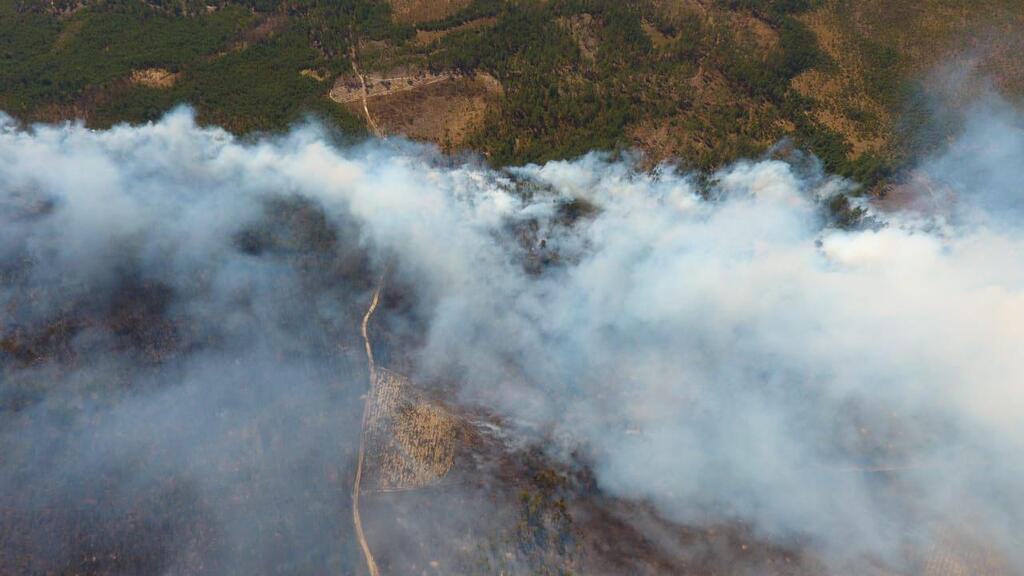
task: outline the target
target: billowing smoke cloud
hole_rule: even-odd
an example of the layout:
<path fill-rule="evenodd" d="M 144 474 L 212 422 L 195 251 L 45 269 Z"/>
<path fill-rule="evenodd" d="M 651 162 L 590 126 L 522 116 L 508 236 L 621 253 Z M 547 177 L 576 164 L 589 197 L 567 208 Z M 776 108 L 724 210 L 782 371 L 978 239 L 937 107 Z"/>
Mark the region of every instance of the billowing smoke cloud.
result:
<path fill-rule="evenodd" d="M 689 525 L 743 523 L 764 539 L 815 551 L 835 572 L 857 573 L 866 561 L 907 569 L 952 529 L 990 543 L 1023 569 L 1018 528 L 1024 518 L 1024 423 L 1024 233 L 1019 221 L 1024 140 L 1020 118 L 1009 104 L 980 110 L 957 145 L 919 168 L 928 186 L 905 208 L 863 204 L 869 215 L 856 230 L 833 226 L 823 205 L 852 186 L 806 167 L 773 160 L 739 163 L 705 181 L 664 168 L 648 173 L 596 154 L 572 161 L 494 171 L 473 164 L 449 167 L 428 149 L 400 142 L 341 149 L 316 127 L 300 127 L 284 138 L 245 142 L 195 124 L 189 111 L 176 111 L 157 124 L 93 132 L 76 125 L 19 131 L 8 121 L 0 138 L 0 255 L 5 363 L 0 446 L 10 455 L 0 467 L 0 486 L 18 514 L 71 505 L 60 500 L 95 492 L 92 477 L 110 478 L 120 495 L 161 485 L 161 477 L 180 474 L 207 504 L 194 511 L 228 534 L 223 566 L 267 569 L 238 550 L 271 544 L 278 535 L 317 542 L 306 555 L 332 553 L 309 517 L 257 534 L 260 515 L 296 486 L 331 477 L 308 469 L 346 467 L 358 429 L 358 395 L 366 382 L 352 328 L 378 276 L 408 292 L 405 306 L 385 327 L 402 338 L 413 374 L 420 382 L 458 382 L 460 400 L 498 412 L 518 437 L 545 439 L 552 455 L 581 454 L 606 494 L 649 502 L 667 519 Z M 63 340 L 41 328 L 80 309 L 101 310 L 122 295 L 126 282 L 147 297 L 137 314 L 152 333 L 89 317 L 75 320 Z M 246 513 L 220 504 L 232 473 L 263 478 Z M 35 363 L 15 335 L 41 333 L 60 345 L 64 360 Z M 278 447 L 231 437 L 239 423 L 292 431 Z M 75 435 L 53 425 L 62 400 L 80 395 L 96 412 L 74 411 Z M 346 505 L 343 487 L 333 499 L 288 503 L 308 511 Z M 204 542 L 196 536 L 177 545 L 166 570 Z M 137 357 L 168 346 L 184 352 L 170 362 Z M 140 478 L 130 466 L 139 458 L 158 461 Z"/>
<path fill-rule="evenodd" d="M 358 557 L 352 542 L 347 492 L 359 429 L 360 402 L 367 378 L 355 326 L 374 278 L 372 257 L 356 222 L 337 209 L 329 221 L 316 201 L 300 196 L 289 176 L 251 168 L 279 156 L 280 149 L 241 148 L 216 131 L 200 131 L 186 112 L 151 127 L 94 133 L 79 127 L 43 128 L 21 133 L 5 120 L 0 153 L 0 363 L 0 573 L 257 573 L 347 570 Z"/>

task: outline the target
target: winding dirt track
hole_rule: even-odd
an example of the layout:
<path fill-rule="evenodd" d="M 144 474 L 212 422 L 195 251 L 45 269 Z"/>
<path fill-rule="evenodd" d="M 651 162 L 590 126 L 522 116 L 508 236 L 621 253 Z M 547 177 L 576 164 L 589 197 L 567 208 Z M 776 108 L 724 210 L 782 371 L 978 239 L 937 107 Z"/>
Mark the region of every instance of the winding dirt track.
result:
<path fill-rule="evenodd" d="M 375 290 L 371 303 L 362 320 L 361 331 L 367 356 L 370 385 L 364 403 L 357 466 L 352 495 L 353 513 L 353 520 L 356 533 L 367 567 L 370 576 L 379 576 L 379 571 L 364 533 L 362 525 L 359 506 L 362 475 L 365 453 L 365 433 L 369 408 L 373 395 L 373 389 L 376 384 L 376 368 L 368 332 L 368 324 L 378 304 L 384 281 L 383 277 Z"/>
<path fill-rule="evenodd" d="M 350 47 L 350 55 L 351 65 L 355 74 L 359 78 L 361 85 L 361 98 L 364 111 L 369 127 L 375 136 L 379 138 L 385 138 L 385 134 L 380 128 L 370 113 L 368 106 L 368 92 L 365 78 L 358 68 L 357 59 L 358 59 L 355 44 Z M 365 333 L 365 321 L 364 323 L 364 335 Z"/>

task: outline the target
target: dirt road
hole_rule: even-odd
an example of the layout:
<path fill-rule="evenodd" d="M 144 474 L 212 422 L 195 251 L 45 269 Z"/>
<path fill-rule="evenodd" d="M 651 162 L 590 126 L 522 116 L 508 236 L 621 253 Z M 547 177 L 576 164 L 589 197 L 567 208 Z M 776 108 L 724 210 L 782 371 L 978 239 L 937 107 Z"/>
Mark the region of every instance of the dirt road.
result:
<path fill-rule="evenodd" d="M 362 477 L 365 455 L 365 433 L 370 402 L 374 396 L 374 387 L 376 383 L 376 368 L 368 332 L 368 324 L 379 302 L 380 295 L 384 282 L 383 277 L 375 291 L 370 305 L 363 318 L 361 326 L 361 333 L 364 341 L 368 364 L 370 386 L 366 395 L 362 420 L 357 466 L 352 495 L 353 511 L 353 520 L 356 533 L 367 567 L 370 576 L 379 576 L 379 571 L 363 530 L 359 507 Z"/>
<path fill-rule="evenodd" d="M 353 71 L 360 81 L 361 87 L 361 96 L 363 109 L 366 117 L 368 126 L 371 130 L 373 134 L 379 138 L 385 137 L 384 133 L 379 127 L 370 112 L 368 105 L 368 92 L 365 78 L 358 68 L 357 59 L 357 52 L 354 44 L 350 49 L 351 63 Z M 364 320 L 364 338 L 365 336 L 365 318 Z M 368 313 L 372 314 L 372 308 Z"/>

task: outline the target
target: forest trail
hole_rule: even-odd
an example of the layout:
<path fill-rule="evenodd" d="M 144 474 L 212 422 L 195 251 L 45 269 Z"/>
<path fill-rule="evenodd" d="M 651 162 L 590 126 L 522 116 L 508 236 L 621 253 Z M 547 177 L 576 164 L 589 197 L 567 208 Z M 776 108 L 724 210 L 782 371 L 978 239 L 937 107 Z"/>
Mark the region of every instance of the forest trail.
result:
<path fill-rule="evenodd" d="M 352 493 L 353 515 L 353 520 L 357 538 L 367 565 L 369 576 L 379 576 L 379 571 L 363 530 L 359 507 L 362 477 L 365 455 L 365 437 L 366 421 L 369 407 L 374 394 L 373 388 L 376 384 L 376 368 L 371 344 L 368 333 L 368 325 L 371 318 L 378 305 L 384 282 L 383 277 L 375 290 L 371 303 L 362 320 L 361 327 L 361 333 L 364 341 L 368 364 L 370 386 L 365 398 L 356 472 Z"/>

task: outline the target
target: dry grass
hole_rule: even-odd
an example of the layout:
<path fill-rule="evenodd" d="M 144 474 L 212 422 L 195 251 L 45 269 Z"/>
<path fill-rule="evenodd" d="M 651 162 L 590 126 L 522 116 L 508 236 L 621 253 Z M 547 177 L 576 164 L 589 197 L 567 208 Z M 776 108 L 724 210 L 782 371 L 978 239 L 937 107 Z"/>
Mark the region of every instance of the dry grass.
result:
<path fill-rule="evenodd" d="M 751 46 L 766 52 L 776 48 L 779 43 L 778 33 L 766 22 L 750 14 L 742 12 L 729 14 L 730 28 L 744 45 Z"/>
<path fill-rule="evenodd" d="M 161 68 L 149 68 L 145 69 L 131 71 L 130 79 L 133 84 L 144 86 L 152 88 L 164 89 L 172 87 L 176 82 L 180 75 Z"/>
<path fill-rule="evenodd" d="M 40 106 L 28 116 L 29 121 L 36 122 L 53 123 L 66 121 L 74 119 L 85 119 L 87 122 L 91 115 L 90 110 L 85 106 L 80 103 L 65 104 L 55 103 L 48 103 Z"/>
<path fill-rule="evenodd" d="M 243 33 L 239 39 L 231 43 L 227 48 L 208 57 L 212 61 L 223 57 L 231 53 L 241 52 L 251 46 L 274 36 L 284 30 L 287 26 L 289 21 L 288 16 L 279 14 L 260 18 L 256 23 Z"/>
<path fill-rule="evenodd" d="M 648 37 L 655 48 L 662 48 L 668 45 L 672 42 L 672 38 L 664 34 L 646 20 L 642 22 L 642 27 L 645 33 Z"/>
<path fill-rule="evenodd" d="M 413 24 L 441 19 L 451 15 L 470 4 L 471 0 L 389 0 L 391 5 L 393 17 L 397 22 Z"/>
<path fill-rule="evenodd" d="M 308 68 L 300 70 L 300 75 L 302 76 L 311 78 L 316 80 L 321 83 L 327 79 L 327 75 L 321 71 L 313 69 Z"/>
<path fill-rule="evenodd" d="M 854 108 L 870 112 L 881 119 L 883 132 L 890 131 L 891 123 L 881 102 L 872 101 L 863 82 L 864 74 L 873 64 L 866 59 L 861 42 L 866 41 L 896 50 L 902 65 L 892 72 L 903 78 L 920 78 L 932 73 L 941 65 L 964 58 L 977 62 L 981 70 L 979 76 L 992 80 L 1000 90 L 1014 95 L 1024 89 L 1024 68 L 1019 57 L 1024 41 L 1024 14 L 1019 13 L 1020 0 L 979 0 L 973 3 L 950 0 L 925 0 L 918 2 L 891 2 L 876 0 L 849 3 L 833 0 L 801 17 L 818 38 L 819 44 L 837 64 L 836 69 L 828 73 L 830 83 L 813 78 L 799 78 L 794 85 L 801 92 L 827 101 L 832 108 Z M 854 135 L 849 139 L 856 145 L 858 138 Z M 833 127 L 842 133 L 843 128 Z"/>
<path fill-rule="evenodd" d="M 500 83 L 492 77 L 481 72 L 471 77 L 463 76 L 450 76 L 440 81 L 424 83 L 408 89 L 392 90 L 370 96 L 368 106 L 376 121 L 387 133 L 404 135 L 410 138 L 437 143 L 448 151 L 461 147 L 473 133 L 483 125 L 488 108 L 495 105 L 502 90 Z M 344 105 L 356 112 L 361 112 L 361 102 L 357 99 L 346 101 Z M 338 100 L 337 89 L 332 94 L 333 99 Z"/>
<path fill-rule="evenodd" d="M 628 132 L 632 145 L 645 153 L 648 167 L 665 160 L 683 159 L 694 162 L 699 162 L 709 155 L 714 156 L 714 151 L 738 146 L 741 139 L 740 130 L 752 142 L 763 149 L 778 141 L 789 129 L 767 104 L 758 102 L 735 91 L 721 74 L 712 68 L 702 68 L 690 78 L 678 80 L 674 91 L 688 95 L 692 103 L 688 108 L 669 118 L 646 120 L 630 127 Z M 738 120 L 739 127 L 736 132 L 718 133 L 712 127 L 712 120 L 717 110 L 725 106 L 736 106 L 746 111 L 746 117 Z M 764 125 L 762 129 L 756 130 L 752 127 L 757 121 Z"/>
<path fill-rule="evenodd" d="M 365 74 L 366 90 L 366 98 L 374 98 L 417 89 L 453 78 L 454 74 L 450 72 L 433 73 L 428 71 L 398 70 L 387 74 Z M 338 77 L 330 93 L 331 99 L 340 103 L 361 102 L 362 96 L 362 85 L 358 77 L 351 75 Z"/>
<path fill-rule="evenodd" d="M 835 69 L 828 72 L 812 69 L 793 79 L 792 86 L 800 93 L 818 100 L 818 104 L 812 112 L 815 120 L 842 136 L 851 145 L 852 155 L 856 157 L 867 152 L 879 152 L 889 143 L 893 129 L 891 115 L 883 104 L 870 96 L 863 79 L 864 64 L 851 38 L 846 37 L 842 31 L 847 24 L 835 14 L 822 8 L 805 16 L 801 19 L 817 37 L 819 45 L 835 64 Z M 856 112 L 872 121 L 850 118 Z"/>
<path fill-rule="evenodd" d="M 453 466 L 457 440 L 460 435 L 460 424 L 458 419 L 441 406 L 426 399 L 415 389 L 407 377 L 383 368 L 377 368 L 375 386 L 371 393 L 366 432 L 367 475 L 364 492 L 378 491 L 384 492 L 416 489 L 436 484 L 443 480 Z"/>
<path fill-rule="evenodd" d="M 559 20 L 560 25 L 564 27 L 570 34 L 576 42 L 583 57 L 591 62 L 595 60 L 600 42 L 598 31 L 599 22 L 594 19 L 590 14 L 585 13 L 568 17 L 564 17 Z"/>
<path fill-rule="evenodd" d="M 710 0 L 653 0 L 652 4 L 659 17 L 665 21 L 677 24 L 687 17 L 695 14 L 701 17 L 702 19 L 707 20 L 711 13 L 712 7 L 705 4 L 711 4 Z"/>
<path fill-rule="evenodd" d="M 284 30 L 288 25 L 289 20 L 286 15 L 277 14 L 264 18 L 244 33 L 242 40 L 246 45 L 254 44 L 272 37 L 276 34 Z"/>
<path fill-rule="evenodd" d="M 442 30 L 416 30 L 416 40 L 418 44 L 426 46 L 431 44 L 451 33 L 465 30 L 469 30 L 493 25 L 498 19 L 494 17 L 486 17 L 469 21 L 453 27 Z"/>

